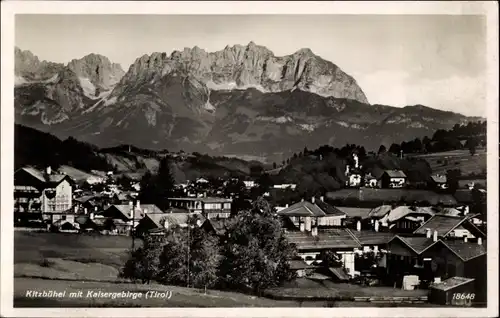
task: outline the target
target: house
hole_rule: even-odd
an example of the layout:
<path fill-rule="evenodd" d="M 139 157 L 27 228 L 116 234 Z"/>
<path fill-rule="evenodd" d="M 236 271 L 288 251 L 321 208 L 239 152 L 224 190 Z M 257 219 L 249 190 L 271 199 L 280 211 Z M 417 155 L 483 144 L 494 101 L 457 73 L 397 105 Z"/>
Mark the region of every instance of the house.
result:
<path fill-rule="evenodd" d="M 14 197 L 15 199 L 14 212 L 29 212 L 50 213 L 66 211 L 72 207 L 72 202 L 74 181 L 68 175 L 55 172 L 49 167 L 43 172 L 33 167 L 25 167 L 17 170 L 14 174 Z"/>
<path fill-rule="evenodd" d="M 77 221 L 78 213 L 73 210 L 75 209 L 70 209 L 66 211 L 62 211 L 54 212 L 47 214 L 45 220 L 47 221 L 49 230 L 52 231 L 76 233 L 80 231 L 80 225 Z"/>
<path fill-rule="evenodd" d="M 382 227 L 387 227 L 393 231 L 401 233 L 404 232 L 412 232 L 421 226 L 426 221 L 436 213 L 429 207 L 421 207 L 399 206 L 383 205 L 370 211 L 369 217 L 374 221 L 378 221 Z"/>
<path fill-rule="evenodd" d="M 379 181 L 379 186 L 382 188 L 404 188 L 406 184 L 407 180 L 407 176 L 406 175 L 403 171 L 399 170 L 385 170 L 381 177 Z"/>
<path fill-rule="evenodd" d="M 474 301 L 475 295 L 475 279 L 460 277 L 455 276 L 440 282 L 431 284 L 428 299 L 430 303 L 442 305 L 461 306 L 471 306 Z M 458 297 L 455 295 L 464 295 L 464 297 Z"/>
<path fill-rule="evenodd" d="M 359 250 L 355 250 L 355 251 L 359 257 L 365 253 L 374 253 L 375 255 L 379 254 L 381 257 L 377 264 L 378 267 L 385 268 L 387 263 L 387 251 L 389 242 L 394 238 L 395 234 L 390 232 L 379 232 L 378 227 L 374 230 L 362 230 L 360 227 L 356 230 L 350 230 L 349 229 L 350 233 L 359 244 L 361 246 Z M 355 257 L 355 265 L 357 265 L 356 259 Z M 355 266 L 356 269 L 358 266 Z"/>
<path fill-rule="evenodd" d="M 222 219 L 218 220 L 212 219 L 207 219 L 202 223 L 201 228 L 203 229 L 208 233 L 210 233 L 217 236 L 222 237 L 225 235 L 229 225 L 230 219 Z"/>
<path fill-rule="evenodd" d="M 328 251 L 332 251 L 338 255 L 341 259 L 343 266 L 347 271 L 350 276 L 354 275 L 354 269 L 355 250 L 361 248 L 361 245 L 356 241 L 348 230 L 343 228 L 327 229 L 319 230 L 316 226 L 310 229 L 312 230 L 300 231 L 289 231 L 285 233 L 289 243 L 294 245 L 300 257 L 309 265 L 318 260 L 321 252 Z"/>
<path fill-rule="evenodd" d="M 434 277 L 438 277 L 442 280 L 450 279 L 456 276 L 465 278 L 474 279 L 474 292 L 476 295 L 474 301 L 480 303 L 486 303 L 487 279 L 487 255 L 486 240 L 479 239 L 477 242 L 470 242 L 465 239 L 463 240 L 439 240 L 434 244 L 425 250 L 422 254 L 423 259 L 432 259 L 431 263 L 434 275 Z"/>
<path fill-rule="evenodd" d="M 389 281 L 397 286 L 401 286 L 404 276 L 409 275 L 417 275 L 421 281 L 432 281 L 434 277 L 431 266 L 431 259 L 424 259 L 421 254 L 424 251 L 433 244 L 438 241 L 437 235 L 418 237 L 406 237 L 397 235 L 389 241 L 387 248 L 387 255 L 386 272 L 389 277 Z"/>
<path fill-rule="evenodd" d="M 232 199 L 223 198 L 217 197 L 203 197 L 199 198 L 168 198 L 169 206 L 170 207 L 180 208 L 188 210 L 191 213 L 198 214 L 202 214 L 206 218 L 227 218 L 230 216 L 231 210 Z"/>
<path fill-rule="evenodd" d="M 429 187 L 436 190 L 444 190 L 448 189 L 447 179 L 446 175 L 439 174 L 435 174 L 431 176 L 431 179 L 429 183 Z"/>
<path fill-rule="evenodd" d="M 278 212 L 278 215 L 285 218 L 289 218 L 294 225 L 302 231 L 306 230 L 310 231 L 311 227 L 317 226 L 324 227 L 341 226 L 343 220 L 347 216 L 343 212 L 324 202 L 324 196 L 317 200 L 313 197 L 310 202 L 303 200 L 288 207 Z"/>
<path fill-rule="evenodd" d="M 179 226 L 180 227 L 188 227 L 189 213 L 164 213 L 160 212 L 150 213 L 149 212 L 144 214 L 144 216 L 138 223 L 135 229 L 136 233 L 141 236 L 152 231 L 159 230 L 159 229 L 167 231 L 173 227 Z"/>
<path fill-rule="evenodd" d="M 91 212 L 97 212 L 103 210 L 109 206 L 111 200 L 107 196 L 100 194 L 96 194 L 92 195 L 84 195 L 73 199 L 74 203 L 74 207 L 81 213 L 87 214 Z"/>
<path fill-rule="evenodd" d="M 151 204 L 141 205 L 139 200 L 135 205 L 130 200 L 129 204 L 117 204 L 109 206 L 109 207 L 97 216 L 100 217 L 111 219 L 117 230 L 120 234 L 131 233 L 136 227 L 144 216 L 149 213 L 156 214 L 160 214 L 164 212 L 155 205 Z"/>
<path fill-rule="evenodd" d="M 470 239 L 481 237 L 479 238 L 485 239 L 487 235 L 471 222 L 471 215 L 461 216 L 456 216 L 444 214 L 436 214 L 414 231 L 413 233 L 419 235 L 426 235 L 430 230 L 433 234 L 436 231 L 439 237 L 448 238 L 461 238 L 466 237 Z"/>

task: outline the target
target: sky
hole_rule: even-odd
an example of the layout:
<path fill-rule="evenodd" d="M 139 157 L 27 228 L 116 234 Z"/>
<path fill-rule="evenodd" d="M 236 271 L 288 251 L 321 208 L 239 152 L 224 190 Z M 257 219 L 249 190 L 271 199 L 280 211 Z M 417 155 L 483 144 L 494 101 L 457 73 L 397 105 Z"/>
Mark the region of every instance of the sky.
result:
<path fill-rule="evenodd" d="M 486 116 L 486 22 L 484 17 L 470 15 L 203 15 L 16 15 L 15 26 L 15 45 L 24 50 L 29 50 L 43 60 L 64 63 L 91 53 L 98 53 L 106 56 L 112 61 L 121 64 L 125 71 L 140 56 L 154 52 L 167 52 L 197 46 L 211 52 L 223 49 L 226 45 L 247 44 L 251 41 L 267 47 L 277 56 L 288 55 L 302 48 L 309 48 L 316 54 L 330 61 L 355 78 L 371 104 L 382 104 L 401 107 L 418 104 L 473 116 Z"/>

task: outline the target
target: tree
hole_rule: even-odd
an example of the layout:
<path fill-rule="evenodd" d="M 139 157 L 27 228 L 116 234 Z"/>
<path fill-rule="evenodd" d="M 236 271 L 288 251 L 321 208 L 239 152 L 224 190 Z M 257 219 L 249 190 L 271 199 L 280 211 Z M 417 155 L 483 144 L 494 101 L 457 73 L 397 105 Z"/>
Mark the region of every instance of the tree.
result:
<path fill-rule="evenodd" d="M 143 177 L 140 184 L 141 190 L 139 197 L 142 202 L 156 204 L 161 209 L 167 209 L 167 199 L 174 191 L 175 182 L 170 169 L 170 160 L 166 157 L 160 161 L 158 172 L 154 175 L 148 172 Z"/>
<path fill-rule="evenodd" d="M 379 148 L 378 153 L 379 155 L 385 153 L 387 150 L 385 146 L 383 145 L 382 144 Z"/>
<path fill-rule="evenodd" d="M 277 166 L 276 162 L 273 162 L 273 169 L 276 169 L 277 167 Z"/>
<path fill-rule="evenodd" d="M 458 188 L 459 183 L 458 181 L 461 174 L 461 173 L 460 169 L 450 169 L 452 170 L 447 170 L 446 176 L 447 178 L 448 187 L 448 191 L 453 194 L 454 193 L 455 193 Z"/>
<path fill-rule="evenodd" d="M 395 154 L 399 154 L 401 150 L 401 146 L 398 144 L 394 143 L 390 146 L 389 151 L 390 152 Z"/>
<path fill-rule="evenodd" d="M 120 274 L 120 277 L 134 280 L 139 280 L 143 283 L 150 283 L 150 281 L 156 278 L 159 271 L 160 242 L 150 237 L 146 236 L 143 242 L 144 242 L 143 246 L 134 250 L 130 251 L 130 257 L 125 264 Z"/>
<path fill-rule="evenodd" d="M 466 143 L 466 147 L 468 148 L 471 155 L 472 156 L 474 156 L 476 154 L 476 150 L 478 143 L 476 139 L 474 138 L 469 138 Z"/>
<path fill-rule="evenodd" d="M 338 254 L 337 254 L 330 250 L 325 250 L 320 253 L 319 258 L 322 262 L 321 263 L 322 266 L 327 267 L 338 267 L 342 266 L 342 261 Z"/>
<path fill-rule="evenodd" d="M 283 282 L 294 278 L 294 272 L 290 270 L 288 260 L 295 256 L 293 247 L 289 245 L 282 230 L 280 221 L 274 214 L 268 202 L 264 198 L 260 198 L 254 202 L 252 209 L 240 212 L 229 226 L 225 236 L 226 243 L 222 249 L 222 259 L 219 270 L 219 274 L 223 287 L 237 289 L 251 289 L 254 293 L 259 293 L 264 289 L 278 285 Z"/>
<path fill-rule="evenodd" d="M 305 157 L 306 156 L 309 154 L 309 151 L 307 147 L 304 147 L 303 153 Z"/>

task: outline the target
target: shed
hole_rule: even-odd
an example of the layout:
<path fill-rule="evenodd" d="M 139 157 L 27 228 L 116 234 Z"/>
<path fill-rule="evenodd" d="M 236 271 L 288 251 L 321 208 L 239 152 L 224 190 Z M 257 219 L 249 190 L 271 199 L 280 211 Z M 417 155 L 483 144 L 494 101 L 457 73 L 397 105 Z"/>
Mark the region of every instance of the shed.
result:
<path fill-rule="evenodd" d="M 471 306 L 474 301 L 475 290 L 474 285 L 475 279 L 471 278 L 457 277 L 452 277 L 438 283 L 434 283 L 430 285 L 429 300 L 431 303 L 443 305 L 464 306 Z"/>

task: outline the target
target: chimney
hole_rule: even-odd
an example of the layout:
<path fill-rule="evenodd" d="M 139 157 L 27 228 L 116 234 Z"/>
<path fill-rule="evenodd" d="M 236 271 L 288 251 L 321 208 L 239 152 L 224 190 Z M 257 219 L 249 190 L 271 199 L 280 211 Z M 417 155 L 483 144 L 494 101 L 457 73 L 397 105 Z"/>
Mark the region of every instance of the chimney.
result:
<path fill-rule="evenodd" d="M 94 218 L 94 213 L 92 213 L 94 212 L 90 213 L 90 220 L 93 220 Z"/>
<path fill-rule="evenodd" d="M 303 199 L 302 197 L 301 202 L 304 202 L 304 198 Z"/>
<path fill-rule="evenodd" d="M 432 233 L 431 229 L 427 228 L 426 231 L 426 236 L 427 238 L 431 238 L 432 234 L 430 233 Z"/>
<path fill-rule="evenodd" d="M 467 215 L 469 212 L 469 206 L 465 206 L 464 211 L 464 215 Z"/>
<path fill-rule="evenodd" d="M 356 227 L 357 231 L 361 231 L 361 222 L 359 221 L 357 221 Z"/>
<path fill-rule="evenodd" d="M 379 222 L 377 219 L 375 222 L 375 227 L 374 225 L 375 232 L 378 232 L 379 230 Z"/>
<path fill-rule="evenodd" d="M 311 204 L 312 202 L 314 205 L 315 201 L 315 197 L 313 196 L 311 200 Z"/>
<path fill-rule="evenodd" d="M 77 213 L 78 211 L 78 206 L 75 205 L 74 208 L 74 213 Z"/>
<path fill-rule="evenodd" d="M 133 206 L 133 202 L 131 201 L 129 201 L 129 208 L 132 208 Z"/>
<path fill-rule="evenodd" d="M 318 230 L 317 226 L 315 226 L 312 228 L 311 235 L 313 236 L 317 236 L 318 234 Z"/>
<path fill-rule="evenodd" d="M 52 170 L 50 166 L 49 165 L 46 169 L 46 172 L 49 176 L 51 174 Z"/>
<path fill-rule="evenodd" d="M 137 208 L 141 209 L 140 208 L 140 200 L 137 200 L 136 203 Z"/>
<path fill-rule="evenodd" d="M 147 214 L 148 212 L 148 210 L 146 209 L 144 209 L 144 214 Z"/>
<path fill-rule="evenodd" d="M 480 245 L 482 245 L 482 239 L 480 236 L 477 240 L 477 244 Z"/>
<path fill-rule="evenodd" d="M 324 201 L 324 196 L 321 196 L 320 199 L 323 203 Z"/>
<path fill-rule="evenodd" d="M 84 208 L 84 213 L 86 216 L 88 212 L 87 209 L 88 208 Z"/>
<path fill-rule="evenodd" d="M 468 237 L 466 236 L 464 236 L 464 242 L 467 243 L 468 241 Z"/>
<path fill-rule="evenodd" d="M 438 238 L 438 233 L 436 229 L 433 234 L 433 241 L 436 242 L 437 242 Z"/>
<path fill-rule="evenodd" d="M 305 224 L 304 223 L 300 223 L 300 232 L 304 232 L 305 230 Z"/>
<path fill-rule="evenodd" d="M 288 202 L 285 206 L 285 208 L 288 208 L 289 206 Z"/>
<path fill-rule="evenodd" d="M 169 228 L 169 224 L 168 220 L 165 220 L 164 224 L 164 228 L 167 229 Z"/>

